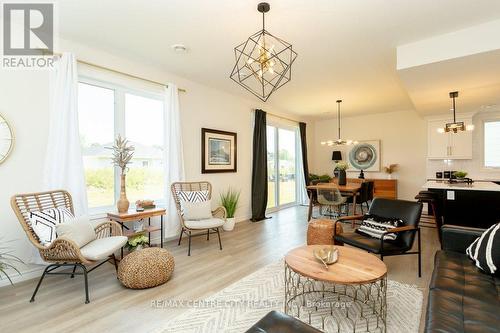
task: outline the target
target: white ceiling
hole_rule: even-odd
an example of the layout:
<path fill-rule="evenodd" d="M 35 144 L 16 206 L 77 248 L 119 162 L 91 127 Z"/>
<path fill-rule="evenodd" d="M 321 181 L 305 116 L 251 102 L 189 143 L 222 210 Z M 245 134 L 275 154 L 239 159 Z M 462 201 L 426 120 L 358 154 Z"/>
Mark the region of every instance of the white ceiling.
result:
<path fill-rule="evenodd" d="M 350 115 L 414 109 L 415 98 L 411 100 L 396 70 L 396 46 L 408 43 L 500 18 L 500 0 L 347 0 L 270 0 L 271 10 L 266 16 L 266 29 L 291 43 L 299 56 L 294 64 L 292 81 L 273 94 L 267 103 L 292 113 L 309 116 L 322 117 L 334 115 L 335 102 L 339 98 L 343 98 L 343 113 Z M 255 98 L 228 78 L 234 62 L 233 48 L 261 28 L 261 15 L 255 10 L 259 1 L 213 0 L 152 0 L 148 1 L 132 0 L 61 0 L 59 4 L 61 37 L 161 67 L 180 76 L 249 98 Z M 186 44 L 190 51 L 186 54 L 176 54 L 170 46 L 177 43 Z"/>

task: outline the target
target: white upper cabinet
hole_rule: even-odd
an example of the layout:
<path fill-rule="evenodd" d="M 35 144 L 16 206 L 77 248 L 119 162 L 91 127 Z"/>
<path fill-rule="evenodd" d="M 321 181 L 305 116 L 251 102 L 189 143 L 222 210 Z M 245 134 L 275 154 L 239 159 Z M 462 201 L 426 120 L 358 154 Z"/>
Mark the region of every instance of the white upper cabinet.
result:
<path fill-rule="evenodd" d="M 443 130 L 446 124 L 451 120 L 447 118 L 441 119 L 428 119 L 428 159 L 472 159 L 472 131 L 469 130 L 456 133 L 448 132 L 450 133 L 443 133 L 442 128 Z M 468 117 L 457 117 L 457 121 L 464 121 L 466 126 L 466 127 L 472 125 L 472 116 Z"/>

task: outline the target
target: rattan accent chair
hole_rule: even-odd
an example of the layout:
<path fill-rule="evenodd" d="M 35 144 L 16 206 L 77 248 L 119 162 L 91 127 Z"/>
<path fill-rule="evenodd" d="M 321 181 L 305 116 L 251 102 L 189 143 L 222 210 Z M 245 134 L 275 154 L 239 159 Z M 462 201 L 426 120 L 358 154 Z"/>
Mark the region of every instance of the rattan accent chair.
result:
<path fill-rule="evenodd" d="M 46 246 L 42 245 L 38 237 L 30 225 L 30 212 L 40 211 L 53 208 L 66 208 L 74 214 L 73 204 L 71 195 L 67 191 L 61 190 L 52 191 L 14 195 L 11 199 L 11 205 L 19 221 L 29 240 L 38 250 L 44 261 L 51 263 L 45 269 L 29 302 L 33 302 L 40 286 L 45 276 L 50 274 L 57 275 L 62 275 L 67 274 L 72 278 L 76 275 L 83 275 L 85 284 L 85 294 L 86 298 L 85 303 L 89 303 L 88 281 L 87 274 L 108 261 L 114 264 L 117 271 L 117 262 L 114 254 L 110 255 L 107 259 L 101 262 L 87 259 L 82 254 L 79 247 L 71 240 L 64 237 L 56 238 L 50 245 Z M 109 221 L 98 224 L 94 229 L 96 234 L 96 239 L 101 239 L 113 236 L 122 236 L 122 231 L 120 225 L 112 221 Z M 52 272 L 59 268 L 69 268 L 73 268 L 72 272 L 59 271 Z M 82 272 L 76 272 L 77 267 L 81 268 Z M 90 269 L 85 266 L 89 266 L 98 264 Z"/>
<path fill-rule="evenodd" d="M 188 235 L 188 256 L 190 256 L 191 250 L 191 237 L 206 235 L 208 241 L 211 234 L 217 233 L 218 237 L 220 250 L 222 250 L 222 246 L 219 228 L 222 225 L 207 227 L 202 222 L 198 228 L 196 225 L 198 223 L 185 223 L 188 222 L 184 218 L 181 206 L 179 192 L 206 191 L 208 195 L 207 199 L 210 200 L 212 195 L 212 187 L 210 183 L 206 181 L 202 181 L 198 182 L 176 182 L 171 185 L 171 190 L 175 203 L 178 215 L 181 222 L 181 231 L 178 243 L 180 246 L 183 234 Z M 221 219 L 224 223 L 225 221 L 227 213 L 225 208 L 221 206 L 212 211 L 212 218 Z M 198 232 L 206 229 L 206 233 L 201 233 L 193 234 L 193 232 Z"/>

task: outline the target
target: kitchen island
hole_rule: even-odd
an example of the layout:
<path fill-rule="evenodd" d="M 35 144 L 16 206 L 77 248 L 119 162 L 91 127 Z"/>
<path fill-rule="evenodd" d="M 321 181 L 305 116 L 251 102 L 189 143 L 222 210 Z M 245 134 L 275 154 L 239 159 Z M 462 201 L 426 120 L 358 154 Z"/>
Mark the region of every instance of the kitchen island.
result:
<path fill-rule="evenodd" d="M 476 181 L 471 184 L 461 183 L 449 183 L 447 180 L 439 181 L 434 180 L 424 183 L 423 188 L 436 193 L 438 200 L 436 204 L 437 208 L 443 217 L 443 223 L 473 227 L 486 228 L 500 221 L 500 185 L 495 182 L 489 181 Z"/>

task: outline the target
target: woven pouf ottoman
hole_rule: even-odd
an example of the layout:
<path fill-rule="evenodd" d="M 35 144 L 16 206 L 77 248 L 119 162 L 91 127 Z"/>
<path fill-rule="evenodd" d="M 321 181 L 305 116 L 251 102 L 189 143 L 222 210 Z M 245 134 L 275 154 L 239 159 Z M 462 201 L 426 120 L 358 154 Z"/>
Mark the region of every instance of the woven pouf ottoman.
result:
<path fill-rule="evenodd" d="M 118 278 L 124 286 L 133 289 L 141 289 L 154 287 L 162 284 L 168 281 L 172 274 L 174 269 L 174 257 L 165 249 L 153 247 L 140 250 L 137 250 L 124 257 L 120 262 L 118 268 Z"/>
<path fill-rule="evenodd" d="M 307 245 L 343 245 L 343 243 L 334 241 L 334 220 L 324 219 L 313 219 L 308 223 L 307 236 Z M 341 223 L 337 223 L 337 227 L 336 234 L 341 234 L 343 231 Z"/>

